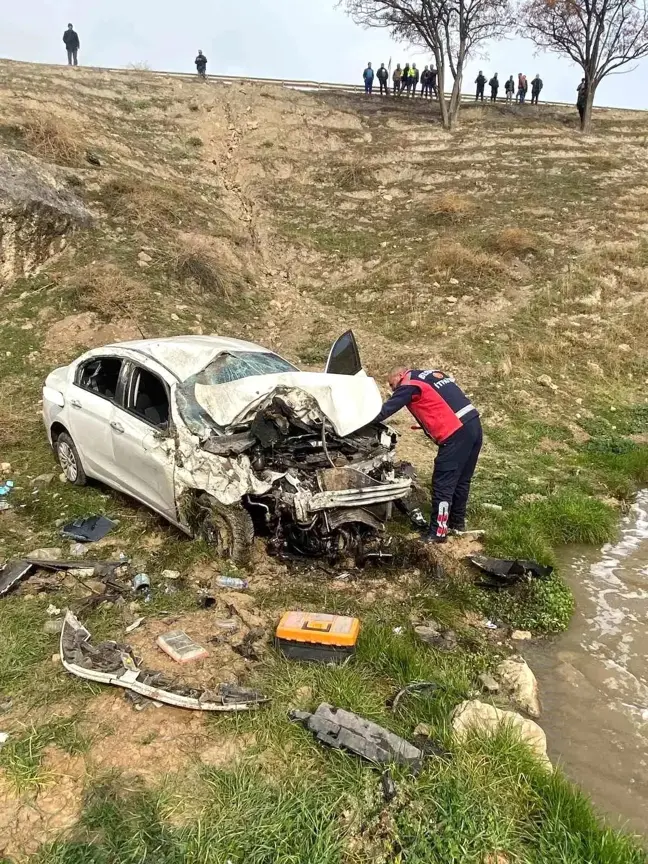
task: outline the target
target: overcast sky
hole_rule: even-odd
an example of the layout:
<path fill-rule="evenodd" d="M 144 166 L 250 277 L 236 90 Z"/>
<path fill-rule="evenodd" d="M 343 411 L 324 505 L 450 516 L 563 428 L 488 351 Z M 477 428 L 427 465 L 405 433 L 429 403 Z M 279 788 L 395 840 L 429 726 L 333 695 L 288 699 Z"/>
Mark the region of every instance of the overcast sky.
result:
<path fill-rule="evenodd" d="M 251 0 L 235 2 L 219 0 L 78 0 L 0 0 L 0 55 L 11 59 L 52 63 L 67 62 L 61 36 L 68 22 L 72 22 L 81 39 L 80 62 L 85 65 L 121 67 L 144 61 L 157 70 L 194 71 L 193 61 L 199 47 L 209 59 L 208 72 L 360 83 L 367 60 L 376 65 L 414 60 L 423 66 L 430 59 L 392 41 L 385 31 L 360 29 L 330 0 Z M 545 83 L 543 98 L 575 102 L 575 90 L 580 78 L 579 69 L 553 55 L 536 55 L 533 44 L 524 40 L 512 39 L 489 45 L 485 56 L 471 59 L 464 81 L 464 91 L 469 91 L 480 68 L 489 78 L 496 70 L 501 80 L 523 70 L 530 78 L 538 72 Z M 606 79 L 597 92 L 596 104 L 647 108 L 648 62 L 644 60 L 635 71 Z"/>

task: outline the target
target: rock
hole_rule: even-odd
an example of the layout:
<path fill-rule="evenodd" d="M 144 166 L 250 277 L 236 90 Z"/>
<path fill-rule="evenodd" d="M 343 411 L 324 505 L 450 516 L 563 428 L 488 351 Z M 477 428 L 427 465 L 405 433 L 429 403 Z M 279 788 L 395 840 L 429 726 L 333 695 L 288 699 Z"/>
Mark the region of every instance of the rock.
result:
<path fill-rule="evenodd" d="M 518 640 L 520 641 L 533 639 L 531 631 L 515 630 L 511 633 L 511 638 L 514 640 Z M 533 500 L 539 500 L 538 498 Z"/>
<path fill-rule="evenodd" d="M 552 770 L 551 763 L 547 755 L 547 743 L 545 734 L 541 727 L 533 721 L 525 718 L 513 711 L 505 711 L 497 708 L 493 705 L 476 700 L 463 701 L 456 707 L 452 714 L 452 726 L 456 739 L 460 742 L 464 740 L 473 732 L 492 734 L 496 732 L 504 725 L 518 732 L 521 740 L 527 744 L 535 754 L 539 760 L 548 770 Z"/>
<path fill-rule="evenodd" d="M 147 263 L 151 262 L 153 260 L 151 256 L 147 253 L 144 251 L 140 251 L 138 254 L 138 261 L 142 262 Z"/>
<path fill-rule="evenodd" d="M 413 731 L 413 737 L 423 737 L 428 738 L 432 736 L 432 730 L 430 726 L 425 723 L 419 723 Z"/>
<path fill-rule="evenodd" d="M 536 380 L 538 384 L 547 388 L 555 392 L 559 388 L 553 382 L 549 375 L 544 374 L 539 376 L 538 376 Z"/>
<path fill-rule="evenodd" d="M 32 486 L 37 488 L 41 488 L 51 484 L 55 478 L 55 473 L 46 473 L 36 476 L 32 482 Z"/>
<path fill-rule="evenodd" d="M 481 508 L 497 512 L 502 511 L 502 506 L 494 503 L 485 502 L 481 504 Z"/>
<path fill-rule="evenodd" d="M 63 618 L 54 618 L 48 620 L 44 622 L 43 628 L 43 632 L 50 635 L 60 634 L 63 628 L 64 620 Z"/>
<path fill-rule="evenodd" d="M 618 350 L 624 353 L 630 353 L 632 350 L 631 346 L 626 343 L 622 343 L 618 345 Z"/>
<path fill-rule="evenodd" d="M 481 684 L 483 689 L 490 693 L 497 693 L 500 688 L 498 681 L 492 675 L 488 673 L 481 673 L 478 678 Z"/>
<path fill-rule="evenodd" d="M 11 463 L 7 462 L 3 462 L 1 463 L 0 464 L 0 471 L 4 474 L 11 472 Z"/>
<path fill-rule="evenodd" d="M 35 275 L 46 261 L 63 249 L 62 241 L 73 232 L 92 223 L 91 215 L 81 200 L 63 186 L 63 176 L 57 176 L 55 169 L 24 153 L 3 150 L 0 154 L 0 285 L 10 283 L 19 278 Z"/>
<path fill-rule="evenodd" d="M 61 657 L 59 653 L 58 652 L 54 654 L 52 654 L 51 659 L 52 664 L 57 665 L 61 663 Z"/>
<path fill-rule="evenodd" d="M 450 629 L 440 631 L 436 622 L 426 622 L 425 624 L 416 626 L 414 630 L 416 634 L 422 641 L 438 650 L 447 651 L 452 651 L 456 649 L 458 643 L 456 633 Z"/>
<path fill-rule="evenodd" d="M 69 554 L 72 558 L 82 558 L 86 556 L 89 550 L 86 544 L 80 543 L 75 543 L 70 547 Z"/>
<path fill-rule="evenodd" d="M 164 570 L 161 574 L 161 578 L 167 580 L 178 580 L 180 577 L 180 572 L 176 570 Z"/>
<path fill-rule="evenodd" d="M 91 151 L 86 151 L 86 159 L 88 163 L 96 167 L 101 167 L 101 161 L 99 157 L 95 152 Z"/>
<path fill-rule="evenodd" d="M 313 697 L 313 689 L 308 686 L 301 686 L 295 691 L 294 696 L 295 701 L 300 704 L 306 704 L 311 702 Z"/>
<path fill-rule="evenodd" d="M 459 280 L 455 278 L 450 278 L 449 280 L 449 284 L 453 285 L 457 285 L 459 284 Z"/>
<path fill-rule="evenodd" d="M 62 549 L 59 547 L 47 547 L 33 550 L 25 557 L 50 561 L 61 560 L 63 556 Z"/>
<path fill-rule="evenodd" d="M 533 717 L 538 717 L 540 713 L 540 706 L 538 692 L 538 685 L 534 674 L 524 659 L 520 657 L 514 656 L 502 661 L 497 668 L 496 673 L 500 680 L 502 688 L 506 691 L 510 699 L 520 708 Z"/>

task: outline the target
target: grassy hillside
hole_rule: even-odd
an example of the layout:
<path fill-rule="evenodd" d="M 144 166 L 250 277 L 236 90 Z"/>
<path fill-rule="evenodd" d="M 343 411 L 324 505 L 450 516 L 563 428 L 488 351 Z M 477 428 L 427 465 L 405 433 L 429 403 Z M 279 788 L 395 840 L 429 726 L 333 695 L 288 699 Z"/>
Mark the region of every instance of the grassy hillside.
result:
<path fill-rule="evenodd" d="M 208 622 L 195 620 L 195 586 L 211 568 L 207 552 L 129 502 L 101 489 L 74 490 L 56 480 L 36 492 L 31 479 L 54 468 L 38 416 L 41 382 L 48 371 L 91 346 L 119 339 L 188 333 L 215 333 L 258 340 L 304 366 L 321 369 L 332 339 L 349 326 L 356 332 L 366 368 L 380 380 L 394 363 L 449 369 L 482 411 L 487 440 L 474 490 L 471 518 L 488 528 L 487 549 L 549 561 L 560 542 L 602 542 L 613 535 L 617 511 L 648 478 L 648 347 L 648 245 L 646 237 L 648 114 L 616 111 L 595 112 L 594 136 L 577 132 L 577 111 L 466 105 L 457 134 L 443 133 L 432 110 L 419 102 L 292 92 L 269 86 L 223 85 L 134 73 L 59 69 L 1 62 L 0 69 L 0 144 L 17 160 L 35 159 L 92 212 L 93 224 L 72 234 L 26 276 L 0 286 L 0 462 L 11 463 L 13 510 L 0 514 L 0 560 L 44 546 L 61 546 L 56 521 L 101 510 L 121 520 L 105 555 L 124 549 L 155 577 L 166 566 L 188 575 L 187 591 L 157 598 L 141 613 L 154 620 L 169 611 L 195 635 L 209 636 Z M 409 735 L 422 720 L 449 746 L 448 711 L 475 688 L 476 676 L 506 651 L 505 624 L 551 631 L 566 625 L 571 601 L 561 581 L 495 603 L 452 575 L 439 581 L 423 566 L 342 583 L 314 568 L 290 569 L 266 559 L 260 547 L 251 576 L 255 613 L 271 627 L 279 610 L 291 604 L 359 613 L 366 625 L 357 664 L 341 669 L 303 669 L 267 657 L 258 665 L 225 659 L 226 672 L 258 684 L 276 697 L 269 716 L 209 721 L 166 709 L 138 714 L 118 695 L 80 683 L 51 666 L 57 638 L 40 632 L 50 598 L 17 596 L 0 602 L 0 631 L 6 639 L 0 662 L 0 695 L 11 695 L 15 707 L 0 722 L 13 736 L 0 755 L 0 853 L 48 862 L 106 861 L 363 862 L 643 861 L 643 853 L 628 840 L 601 827 L 582 797 L 557 772 L 550 780 L 507 738 L 454 750 L 451 761 L 435 761 L 418 782 L 399 778 L 399 797 L 389 806 L 381 801 L 377 774 L 347 757 L 323 752 L 284 719 L 287 706 L 330 699 Z M 452 656 L 418 645 L 409 634 L 410 621 L 429 615 L 458 628 L 461 646 Z M 402 452 L 428 481 L 435 452 L 404 416 L 395 418 Z M 384 706 L 390 691 L 418 677 L 441 681 L 443 696 L 416 699 L 396 718 Z M 86 619 L 98 637 L 123 638 L 121 610 L 101 607 Z M 476 626 L 475 608 L 503 622 L 495 634 Z M 78 588 L 67 584 L 56 605 L 78 599 Z"/>

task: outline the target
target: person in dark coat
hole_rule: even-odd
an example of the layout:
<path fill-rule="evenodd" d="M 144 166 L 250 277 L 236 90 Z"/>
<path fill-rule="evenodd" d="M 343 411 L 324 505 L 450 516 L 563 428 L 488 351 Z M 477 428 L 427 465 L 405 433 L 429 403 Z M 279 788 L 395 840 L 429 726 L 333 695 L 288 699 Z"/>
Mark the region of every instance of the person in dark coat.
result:
<path fill-rule="evenodd" d="M 80 48 L 80 43 L 79 36 L 73 28 L 73 24 L 69 23 L 67 28 L 64 32 L 63 37 L 63 41 L 66 47 L 68 59 L 68 65 L 78 66 L 78 51 Z"/>
<path fill-rule="evenodd" d="M 432 478 L 432 512 L 426 540 L 433 543 L 444 543 L 449 533 L 463 533 L 465 529 L 466 509 L 472 480 L 482 444 L 482 431 L 478 411 L 452 377 L 445 372 L 437 369 L 422 370 L 399 366 L 391 370 L 387 378 L 393 395 L 384 403 L 376 421 L 383 421 L 406 406 L 424 432 L 438 447 Z"/>
<path fill-rule="evenodd" d="M 429 86 L 430 91 L 434 94 L 435 98 L 438 98 L 437 79 L 437 69 L 433 64 L 430 69 Z"/>
<path fill-rule="evenodd" d="M 206 77 L 207 59 L 201 50 L 199 50 L 195 62 L 197 72 L 202 78 Z"/>
<path fill-rule="evenodd" d="M 486 83 L 486 79 L 481 70 L 480 70 L 475 82 L 477 86 L 475 99 L 478 100 L 481 98 L 482 103 L 484 100 L 484 90 Z"/>
<path fill-rule="evenodd" d="M 428 98 L 430 95 L 430 90 L 429 83 L 430 75 L 429 68 L 427 64 L 421 74 L 421 98 Z"/>
<path fill-rule="evenodd" d="M 531 83 L 531 104 L 538 104 L 539 95 L 543 87 L 543 81 L 537 73 L 535 77 Z"/>
<path fill-rule="evenodd" d="M 407 88 L 408 92 L 411 87 L 410 68 L 409 63 L 406 63 L 402 71 L 401 86 L 401 93 Z"/>
<path fill-rule="evenodd" d="M 584 119 L 587 101 L 588 92 L 586 79 L 583 77 L 577 88 L 577 103 L 576 103 L 581 122 L 582 123 Z"/>
<path fill-rule="evenodd" d="M 376 75 L 379 81 L 380 89 L 380 95 L 384 94 L 389 96 L 388 85 L 388 81 L 389 75 L 388 71 L 385 67 L 383 62 L 380 67 L 377 71 Z"/>
<path fill-rule="evenodd" d="M 516 99 L 517 102 L 522 105 L 525 103 L 526 96 L 528 89 L 528 84 L 527 77 L 522 73 L 518 73 L 518 87 Z"/>
<path fill-rule="evenodd" d="M 515 85 L 513 76 L 512 74 L 505 83 L 505 93 L 506 103 L 512 103 L 513 99 L 513 95 L 515 91 Z"/>
<path fill-rule="evenodd" d="M 366 68 L 363 73 L 363 77 L 365 90 L 365 95 L 372 95 L 372 91 L 374 78 L 374 71 L 370 62 L 369 62 Z"/>
<path fill-rule="evenodd" d="M 496 103 L 499 85 L 498 73 L 495 73 L 493 77 L 490 79 L 489 84 L 491 91 L 490 101 Z"/>

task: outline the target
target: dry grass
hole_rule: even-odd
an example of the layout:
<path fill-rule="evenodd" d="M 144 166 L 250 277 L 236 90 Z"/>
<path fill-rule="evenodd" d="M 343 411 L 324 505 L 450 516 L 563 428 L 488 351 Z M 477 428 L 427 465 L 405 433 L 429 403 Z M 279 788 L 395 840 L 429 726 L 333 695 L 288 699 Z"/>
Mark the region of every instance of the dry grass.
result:
<path fill-rule="evenodd" d="M 528 231 L 521 228 L 511 227 L 502 230 L 491 238 L 490 247 L 494 250 L 502 254 L 511 254 L 518 255 L 528 253 L 537 249 L 538 242 L 536 237 Z"/>
<path fill-rule="evenodd" d="M 101 187 L 99 197 L 103 205 L 111 216 L 129 219 L 138 227 L 149 227 L 163 229 L 171 225 L 181 225 L 184 207 L 189 212 L 190 204 L 185 195 L 176 189 L 132 179 L 114 178 Z"/>
<path fill-rule="evenodd" d="M 6 452 L 12 447 L 19 445 L 24 438 L 26 418 L 24 410 L 20 410 L 3 400 L 3 408 L 0 414 L 0 453 Z M 0 478 L 0 480 L 9 478 Z"/>
<path fill-rule="evenodd" d="M 439 222 L 458 223 L 474 212 L 475 208 L 475 203 L 466 197 L 451 191 L 446 191 L 434 200 L 429 210 L 429 214 L 434 222 Z"/>
<path fill-rule="evenodd" d="M 59 118 L 51 115 L 43 114 L 34 116 L 25 122 L 22 129 L 23 133 L 23 139 L 30 153 L 46 161 L 66 165 L 76 165 L 79 161 L 82 150 L 78 142 L 78 133 L 68 122 L 64 122 Z"/>
<path fill-rule="evenodd" d="M 92 311 L 109 320 L 117 316 L 136 320 L 141 315 L 150 299 L 148 288 L 142 283 L 124 274 L 117 266 L 110 264 L 86 265 L 75 271 L 69 284 L 73 292 L 76 305 L 81 311 Z"/>
<path fill-rule="evenodd" d="M 168 260 L 168 269 L 174 277 L 193 286 L 200 296 L 207 296 L 231 303 L 243 292 L 247 291 L 252 283 L 252 278 L 248 273 L 225 262 L 210 247 L 207 241 L 199 237 L 184 239 L 176 248 Z"/>
<path fill-rule="evenodd" d="M 444 278 L 454 278 L 464 283 L 470 282 L 474 283 L 503 273 L 506 269 L 503 264 L 494 257 L 483 252 L 469 248 L 458 242 L 439 241 L 432 248 L 427 257 L 426 268 L 429 273 Z"/>
<path fill-rule="evenodd" d="M 344 191 L 352 191 L 366 188 L 374 184 L 374 179 L 372 174 L 365 165 L 359 162 L 343 163 L 335 169 L 334 174 L 335 185 L 340 189 Z"/>

